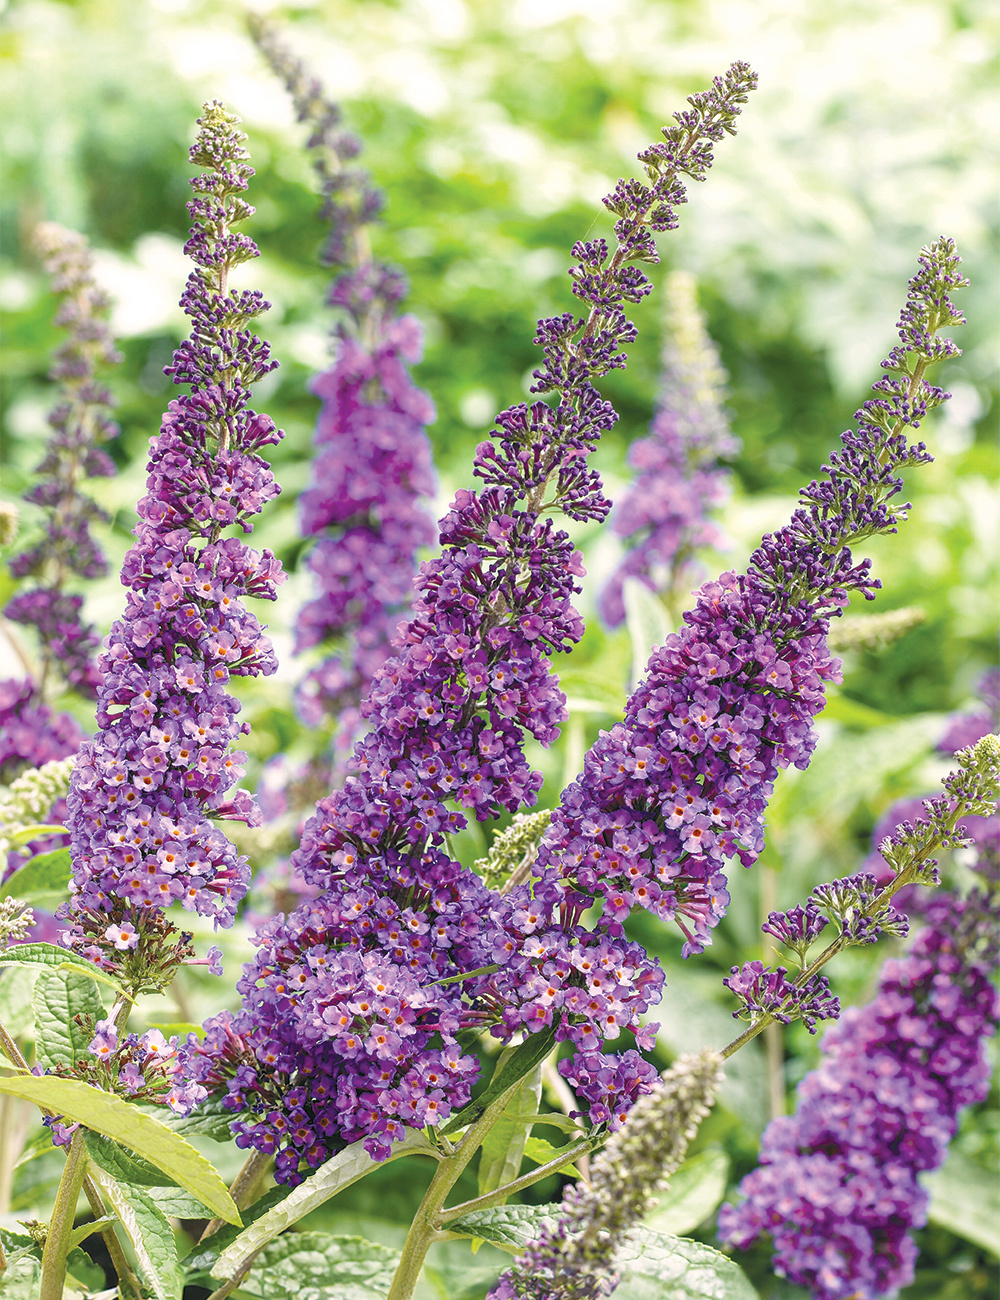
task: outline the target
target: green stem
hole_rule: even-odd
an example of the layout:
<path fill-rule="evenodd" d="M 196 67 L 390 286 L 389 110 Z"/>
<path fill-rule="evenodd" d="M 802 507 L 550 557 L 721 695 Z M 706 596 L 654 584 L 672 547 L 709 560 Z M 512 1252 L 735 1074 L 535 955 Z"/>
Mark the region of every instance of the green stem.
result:
<path fill-rule="evenodd" d="M 238 1209 L 242 1210 L 252 1203 L 257 1197 L 260 1185 L 273 1162 L 273 1157 L 254 1149 L 247 1159 L 230 1188 L 230 1193 Z M 224 1221 L 216 1218 L 210 1221 L 198 1241 L 204 1241 L 223 1226 Z"/>
<path fill-rule="evenodd" d="M 113 1225 L 107 1225 L 101 1233 L 117 1276 L 122 1300 L 141 1300 L 142 1292 L 138 1281 L 128 1262 Z M 83 1189 L 95 1218 L 100 1220 L 107 1212 L 97 1186 L 88 1173 L 84 1175 Z"/>
<path fill-rule="evenodd" d="M 69 1250 L 77 1203 L 86 1172 L 86 1149 L 84 1145 L 84 1129 L 78 1128 L 72 1138 L 63 1173 L 59 1186 L 43 1252 L 39 1295 L 38 1300 L 62 1300 L 66 1273 L 66 1257 Z"/>
<path fill-rule="evenodd" d="M 445 1237 L 439 1226 L 445 1199 L 481 1145 L 490 1130 L 503 1113 L 513 1091 L 522 1081 L 518 1078 L 499 1094 L 467 1132 L 453 1154 L 440 1162 L 415 1216 L 404 1245 L 401 1258 L 386 1300 L 410 1300 L 416 1287 L 427 1251 L 434 1241 Z"/>
<path fill-rule="evenodd" d="M 436 1224 L 442 1225 L 473 1211 L 501 1204 L 512 1195 L 558 1171 L 581 1156 L 587 1154 L 601 1144 L 602 1139 L 586 1139 L 574 1145 L 568 1145 L 561 1150 L 559 1156 L 534 1169 L 492 1192 L 444 1210 L 437 1216 Z"/>

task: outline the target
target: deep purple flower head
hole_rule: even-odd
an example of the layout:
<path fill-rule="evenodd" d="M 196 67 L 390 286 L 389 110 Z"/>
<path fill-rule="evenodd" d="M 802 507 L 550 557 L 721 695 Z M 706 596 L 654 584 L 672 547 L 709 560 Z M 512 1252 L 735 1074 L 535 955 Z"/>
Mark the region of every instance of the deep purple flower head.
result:
<path fill-rule="evenodd" d="M 235 721 L 241 705 L 226 690 L 229 677 L 272 673 L 276 664 L 270 643 L 242 600 L 248 595 L 272 600 L 283 576 L 274 555 L 252 551 L 225 531 L 236 523 L 250 533 L 252 516 L 279 491 L 259 450 L 282 437 L 270 418 L 248 409 L 249 387 L 274 368 L 267 345 L 250 330 L 250 322 L 268 306 L 256 290 L 231 291 L 228 276 L 240 263 L 258 255 L 252 240 L 231 228 L 254 211 L 241 197 L 253 173 L 232 116 L 217 102 L 207 105 L 190 159 L 207 170 L 191 182 L 196 195 L 187 206 L 194 221 L 186 251 L 196 264 L 180 302 L 193 323 L 191 337 L 179 346 L 166 373 L 192 390 L 170 403 L 158 436 L 152 440 L 147 493 L 139 503 L 135 540 L 122 566 L 127 608 L 105 642 L 95 737 L 81 747 L 68 799 L 74 871 L 70 913 L 77 942 L 107 943 L 110 960 L 120 951 L 104 934 L 109 919 L 143 929 L 146 917 L 176 902 L 228 926 L 250 879 L 245 860 L 212 821 L 229 818 L 256 824 L 258 814 L 249 793 L 229 790 L 242 774 L 243 755 L 230 748 L 247 726 Z M 83 925 L 104 914 L 96 935 Z"/>
<path fill-rule="evenodd" d="M 406 289 L 402 274 L 372 257 L 367 227 L 383 209 L 382 198 L 364 171 L 349 165 L 361 148 L 357 140 L 340 129 L 341 110 L 325 97 L 321 83 L 285 48 L 264 20 L 254 15 L 248 20 L 252 36 L 291 96 L 299 118 L 313 129 L 308 143 L 324 196 L 322 215 L 332 228 L 320 259 L 338 271 L 328 299 L 338 309 L 335 362 L 311 384 L 323 403 L 316 426 L 316 454 L 312 482 L 300 499 L 302 534 L 317 541 L 308 555 L 318 594 L 300 610 L 296 625 L 296 652 L 323 645 L 327 656 L 307 674 L 297 693 L 303 718 L 312 727 L 328 719 L 337 725 L 337 749 L 346 757 L 364 726 L 358 710 L 376 672 L 388 657 L 393 636 L 410 603 L 418 549 L 434 542 L 433 520 L 420 502 L 435 491 L 430 445 L 423 427 L 436 418 L 433 403 L 410 379 L 409 366 L 421 360 L 421 332 L 415 317 L 398 315 Z"/>
<path fill-rule="evenodd" d="M 524 757 L 525 734 L 549 745 L 565 715 L 565 699 L 549 669 L 550 657 L 578 641 L 583 625 L 571 603 L 582 568 L 578 552 L 550 515 L 558 507 L 575 519 L 603 519 L 609 506 L 585 457 L 617 417 L 593 382 L 626 361 L 620 347 L 636 336 L 623 305 L 640 300 L 651 286 L 636 263 L 657 260 L 652 232 L 673 228 L 684 193 L 680 174 L 702 178 L 711 162 L 712 145 L 728 131 L 756 80 L 746 65 L 736 65 L 641 157 L 650 184 L 624 180 L 605 201 L 615 220 L 616 251 L 600 239 L 574 246 L 573 288 L 586 310 L 540 321 L 536 337 L 545 360 L 535 373 L 537 400 L 500 413 L 494 442 L 480 444 L 474 466 L 482 491 L 461 490 L 440 525 L 443 554 L 420 568 L 413 611 L 361 709 L 371 729 L 355 748 L 348 782 L 318 805 L 291 865 L 323 889 L 322 896 L 261 931 L 259 952 L 240 984 L 245 1004 L 235 1026 L 258 1062 L 233 1108 L 248 1112 L 240 1138 L 262 1150 L 280 1150 L 277 1177 L 294 1182 L 300 1161 L 312 1162 L 364 1135 L 382 1155 L 401 1122 L 427 1125 L 464 1102 L 474 1078 L 459 1069 L 455 1034 L 465 1027 L 486 1026 L 504 1041 L 523 1030 L 569 1039 L 595 1059 L 580 1064 L 581 1090 L 596 1071 L 616 1070 L 615 1085 L 628 1099 L 640 1093 L 648 1069 L 637 1055 L 609 1064 L 599 1048 L 637 1020 L 661 988 L 662 974 L 640 946 L 579 924 L 588 900 L 552 876 L 533 890 L 514 889 L 502 899 L 447 854 L 445 835 L 466 825 L 465 809 L 484 822 L 534 803 L 542 780 Z M 406 1005 L 384 1022 L 369 998 L 370 971 L 391 982 Z M 257 1107 L 260 1065 L 276 1088 L 273 1110 L 261 1119 Z M 288 1135 L 293 1114 L 310 1141 L 305 1149 Z M 310 965 L 318 946 L 327 948 L 322 970 Z"/>
<path fill-rule="evenodd" d="M 929 460 L 923 443 L 907 444 L 906 433 L 947 396 L 922 378 L 930 362 L 958 354 L 952 341 L 936 337 L 934 330 L 962 321 L 947 295 L 964 282 L 952 241 L 943 239 L 922 251 L 898 325 L 901 342 L 882 363 L 885 372 L 857 416 L 858 428 L 842 435 L 843 449 L 832 454 L 824 479 L 801 490 L 802 504 L 786 527 L 764 538 L 743 575 L 729 573 L 704 586 L 680 628 L 649 659 L 647 678 L 627 701 L 625 721 L 601 736 L 586 757 L 583 774 L 564 792 L 537 861 L 588 898 L 598 898 L 616 922 L 637 904 L 681 926 L 687 953 L 701 951 L 729 902 L 723 865 L 733 856 L 749 867 L 763 848 L 765 808 L 780 768 L 807 766 L 815 743 L 811 720 L 823 708 L 825 683 L 838 678 L 839 664 L 829 656 L 825 633 L 854 590 L 872 599 L 880 582 L 870 576 L 870 561 L 854 562 L 849 546 L 873 534 L 894 531 L 907 509 L 887 504 L 902 486 L 897 469 Z"/>
<path fill-rule="evenodd" d="M 697 305 L 695 280 L 688 272 L 674 271 L 667 277 L 665 325 L 660 403 L 647 437 L 633 444 L 628 458 L 637 471 L 636 479 L 612 515 L 611 528 L 631 546 L 598 599 L 600 612 L 609 625 L 618 626 L 626 616 L 622 589 L 627 578 L 636 578 L 668 599 L 686 595 L 685 585 L 694 582 L 697 569 L 692 557 L 697 548 L 720 545 L 724 537 L 707 513 L 724 502 L 729 492 L 729 475 L 718 462 L 735 454 L 739 444 L 731 435 L 720 401 L 726 377 Z"/>
<path fill-rule="evenodd" d="M 850 1008 L 821 1041 L 825 1061 L 800 1084 L 796 1115 L 773 1120 L 764 1134 L 760 1166 L 740 1183 L 744 1202 L 721 1210 L 718 1233 L 729 1244 L 745 1250 L 762 1232 L 773 1236 L 775 1272 L 807 1287 L 816 1300 L 874 1300 L 911 1282 L 917 1250 L 910 1232 L 925 1223 L 927 1198 L 917 1174 L 941 1165 L 961 1107 L 986 1096 L 990 1074 L 983 1043 L 996 1027 L 997 997 L 990 980 L 997 963 L 996 899 L 978 891 L 964 900 L 952 895 L 937 896 L 926 909 L 926 924 L 905 958 L 886 962 L 876 998 L 864 1008 Z"/>
<path fill-rule="evenodd" d="M 87 580 L 106 572 L 106 561 L 90 532 L 90 522 L 107 516 L 81 489 L 81 479 L 114 474 L 115 467 L 101 445 L 119 432 L 107 415 L 114 403 L 111 394 L 98 380 L 98 368 L 120 362 L 106 319 L 112 303 L 94 280 L 91 254 L 83 236 L 53 223 L 42 223 L 35 231 L 34 243 L 61 303 L 54 322 L 68 330 L 68 337 L 55 354 L 49 377 L 60 385 L 59 401 L 47 418 L 53 432 L 36 473 L 41 477 L 24 498 L 46 512 L 42 539 L 9 561 L 14 578 L 32 577 L 36 585 L 15 595 L 2 612 L 11 622 L 36 627 L 41 659 L 40 692 L 54 673 L 77 691 L 92 697 L 99 680 L 92 656 L 99 640 L 93 629 L 81 620 L 82 597 L 63 589 L 71 575 Z"/>

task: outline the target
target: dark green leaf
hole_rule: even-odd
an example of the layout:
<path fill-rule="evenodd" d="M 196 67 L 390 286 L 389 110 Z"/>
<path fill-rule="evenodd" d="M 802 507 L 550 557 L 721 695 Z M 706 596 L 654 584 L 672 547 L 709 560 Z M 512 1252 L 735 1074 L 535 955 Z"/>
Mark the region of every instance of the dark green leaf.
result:
<path fill-rule="evenodd" d="M 519 1205 L 508 1205 L 470 1212 L 459 1219 L 452 1220 L 447 1223 L 447 1230 L 474 1238 L 481 1238 L 510 1253 L 516 1253 L 525 1245 L 536 1238 L 546 1222 L 556 1222 L 561 1212 L 561 1204 L 556 1203 L 537 1206 Z"/>
<path fill-rule="evenodd" d="M 96 1169 L 92 1172 L 105 1201 L 121 1223 L 136 1255 L 141 1271 L 159 1300 L 182 1300 L 183 1280 L 179 1266 L 173 1229 L 146 1189 L 125 1186 L 102 1170 Z"/>
<path fill-rule="evenodd" d="M 75 1062 L 88 1056 L 88 1045 L 93 1038 L 93 1024 L 105 1015 L 103 1003 L 93 979 L 73 971 L 60 972 L 49 968 L 39 970 L 32 996 L 36 1034 L 36 1053 L 39 1063 L 47 1069 L 60 1065 L 72 1066 Z M 82 1023 L 77 1023 L 76 1016 L 82 1017 Z"/>
<path fill-rule="evenodd" d="M 224 1225 L 203 1242 L 198 1242 L 181 1262 L 190 1280 L 203 1280 L 211 1289 L 215 1289 L 215 1283 L 210 1280 L 209 1275 L 223 1251 L 233 1243 L 240 1234 L 280 1203 L 289 1195 L 292 1189 L 286 1186 L 276 1186 L 240 1213 L 246 1227 L 242 1228 L 232 1225 Z"/>
<path fill-rule="evenodd" d="M 530 1116 L 537 1113 L 541 1095 L 541 1064 L 526 1075 L 512 1093 L 505 1110 L 484 1140 L 481 1148 L 478 1175 L 478 1193 L 484 1195 L 517 1178 L 519 1173 L 531 1127 Z"/>
<path fill-rule="evenodd" d="M 199 1200 L 180 1188 L 164 1186 L 145 1189 L 164 1215 L 174 1218 L 192 1220 L 205 1220 L 214 1217 Z"/>
<path fill-rule="evenodd" d="M 85 1252 L 77 1246 L 69 1252 L 67 1258 L 67 1268 L 69 1276 L 89 1292 L 103 1289 L 106 1281 L 104 1270 Z"/>
<path fill-rule="evenodd" d="M 100 1133 L 88 1132 L 85 1137 L 88 1155 L 95 1164 L 113 1177 L 130 1186 L 154 1187 L 177 1186 L 173 1178 L 155 1165 L 126 1150 L 118 1143 Z"/>
<path fill-rule="evenodd" d="M 96 1232 L 101 1232 L 105 1226 L 117 1222 L 114 1215 L 105 1215 L 100 1218 L 83 1224 L 73 1229 L 69 1237 L 70 1247 L 74 1248 Z"/>
<path fill-rule="evenodd" d="M 384 1300 L 399 1262 L 399 1252 L 358 1237 L 337 1236 L 321 1233 L 298 1233 L 292 1232 L 269 1244 L 258 1257 L 240 1288 L 264 1300 L 346 1300 Z"/>
<path fill-rule="evenodd" d="M 50 907 L 67 897 L 71 868 L 70 852 L 68 848 L 62 848 L 34 856 L 4 882 L 0 890 L 0 899 L 14 897 L 26 904 Z"/>
<path fill-rule="evenodd" d="M 23 1075 L 0 1079 L 0 1092 L 24 1098 L 118 1141 L 170 1174 L 182 1186 L 196 1196 L 218 1217 L 232 1223 L 240 1223 L 239 1214 L 224 1182 L 210 1163 L 182 1138 L 158 1121 L 122 1099 L 77 1080 L 46 1076 Z"/>
<path fill-rule="evenodd" d="M 499 1063 L 496 1073 L 487 1088 L 472 1102 L 455 1115 L 441 1131 L 446 1135 L 465 1127 L 480 1117 L 493 1101 L 499 1097 L 520 1079 L 531 1073 L 548 1055 L 554 1042 L 555 1024 L 538 1033 L 531 1035 Z"/>

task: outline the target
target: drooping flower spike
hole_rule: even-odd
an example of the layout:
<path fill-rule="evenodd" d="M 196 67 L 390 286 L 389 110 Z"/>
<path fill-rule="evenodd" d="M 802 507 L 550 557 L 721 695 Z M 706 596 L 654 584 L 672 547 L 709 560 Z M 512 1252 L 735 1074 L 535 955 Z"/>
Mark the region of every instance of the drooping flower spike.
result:
<path fill-rule="evenodd" d="M 479 1063 L 461 1052 L 456 1036 L 465 1028 L 486 1027 L 505 1040 L 523 1028 L 573 1033 L 578 1047 L 593 1049 L 648 1007 L 662 980 L 639 945 L 586 930 L 570 897 L 563 928 L 521 958 L 519 997 L 508 1000 L 480 975 L 510 955 L 509 934 L 494 923 L 498 896 L 446 853 L 444 835 L 465 825 L 464 808 L 484 821 L 534 802 L 542 780 L 522 752 L 525 732 L 549 745 L 565 715 L 565 700 L 549 667 L 550 656 L 579 640 L 583 624 L 571 604 L 582 566 L 569 538 L 550 517 L 560 510 L 576 519 L 604 519 L 610 506 L 585 458 L 617 416 L 593 383 L 626 360 L 620 348 L 636 336 L 623 304 L 639 301 L 651 288 L 638 263 L 657 260 L 653 232 L 674 229 L 685 194 L 680 177 L 704 178 L 716 143 L 733 125 L 756 79 L 745 64 L 736 64 L 664 132 L 664 140 L 640 154 L 649 183 L 622 180 L 604 202 L 615 218 L 616 249 L 601 239 L 574 246 L 573 289 L 586 311 L 542 320 L 535 336 L 545 359 L 536 373 L 536 401 L 511 407 L 497 418 L 497 441 L 480 444 L 474 463 L 483 491 L 461 490 L 441 524 L 442 556 L 421 566 L 413 615 L 361 709 L 372 729 L 353 752 L 354 777 L 318 806 L 292 864 L 324 891 L 320 898 L 258 931 L 259 954 L 239 985 L 245 1005 L 233 1028 L 247 1052 L 228 1084 L 240 1144 L 277 1152 L 277 1178 L 296 1182 L 301 1161 L 315 1166 L 344 1143 L 363 1138 L 370 1153 L 383 1158 L 404 1126 L 433 1124 L 467 1101 Z M 617 1124 L 653 1068 L 631 1051 L 591 1093 L 592 1116 Z M 627 992 L 628 1010 L 595 1023 L 589 1002 Z M 520 927 L 516 952 L 542 920 L 519 900 L 513 924 Z M 192 1067 L 209 1079 L 214 1066 L 191 1042 Z"/>
<path fill-rule="evenodd" d="M 170 402 L 159 435 L 152 440 L 146 496 L 138 503 L 139 521 L 121 573 L 127 591 L 125 615 L 112 628 L 99 664 L 104 678 L 98 698 L 98 733 L 81 747 L 68 798 L 74 872 L 69 938 L 99 960 L 118 961 L 121 954 L 110 932 L 127 923 L 135 933 L 175 902 L 228 926 L 250 878 L 246 863 L 213 820 L 229 818 L 256 824 L 257 811 L 249 793 L 229 790 L 242 774 L 242 756 L 230 746 L 249 726 L 235 721 L 241 705 L 225 689 L 231 676 L 274 672 L 275 655 L 256 618 L 241 603 L 246 595 L 272 600 L 283 575 L 271 552 L 257 553 L 226 533 L 233 524 L 252 532 L 252 517 L 279 491 L 260 450 L 282 438 L 271 419 L 248 408 L 249 388 L 275 367 L 266 344 L 252 332 L 251 321 L 268 307 L 258 291 L 230 289 L 230 272 L 259 253 L 252 240 L 232 228 L 255 211 L 242 197 L 253 174 L 234 117 L 214 101 L 206 106 L 190 160 L 207 170 L 191 181 L 195 196 L 187 205 L 194 223 L 185 250 L 196 264 L 180 301 L 193 326 L 165 372 L 192 391 Z"/>
<path fill-rule="evenodd" d="M 729 473 L 719 465 L 720 459 L 734 456 L 739 445 L 730 432 L 721 401 L 726 376 L 698 305 L 694 276 L 676 269 L 666 279 L 661 391 L 659 405 L 648 436 L 632 444 L 628 459 L 637 471 L 636 478 L 611 515 L 611 528 L 631 546 L 599 596 L 599 611 L 610 626 L 618 626 L 625 617 L 623 590 L 626 579 L 637 579 L 669 603 L 685 597 L 699 572 L 693 554 L 700 547 L 719 546 L 724 536 L 708 512 L 724 503 L 729 491 Z"/>
<path fill-rule="evenodd" d="M 288 89 L 299 118 L 313 129 L 308 144 L 325 199 L 320 216 L 330 222 L 330 233 L 320 260 L 337 271 L 328 300 L 338 310 L 334 365 L 313 380 L 312 389 L 323 401 L 316 427 L 316 454 L 312 480 L 300 501 L 302 534 L 317 541 L 307 559 L 319 593 L 300 610 L 296 623 L 296 652 L 322 644 L 328 652 L 324 661 L 310 671 L 297 692 L 302 718 L 312 727 L 327 719 L 337 724 L 336 747 L 345 757 L 364 728 L 358 709 L 412 599 L 418 550 L 435 542 L 434 521 L 421 502 L 435 492 L 430 444 L 423 427 L 436 418 L 431 398 L 412 384 L 408 367 L 421 359 L 421 329 L 414 316 L 398 314 L 407 289 L 403 274 L 373 257 L 367 229 L 383 209 L 383 199 L 364 171 L 350 165 L 362 147 L 356 138 L 340 129 L 340 109 L 325 97 L 320 82 L 285 48 L 264 20 L 253 14 L 248 21 L 253 36 L 271 68 Z"/>

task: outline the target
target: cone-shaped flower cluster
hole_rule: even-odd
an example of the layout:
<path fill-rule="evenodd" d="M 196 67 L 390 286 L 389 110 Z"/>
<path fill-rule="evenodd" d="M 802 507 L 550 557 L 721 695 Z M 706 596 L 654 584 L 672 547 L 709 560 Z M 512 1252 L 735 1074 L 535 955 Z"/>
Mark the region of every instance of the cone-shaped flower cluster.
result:
<path fill-rule="evenodd" d="M 83 236 L 53 223 L 43 223 L 35 232 L 35 246 L 52 278 L 52 290 L 62 298 L 54 323 L 67 328 L 70 336 L 55 354 L 49 377 L 61 385 L 61 399 L 48 418 L 53 431 L 44 458 L 35 471 L 42 477 L 24 499 L 43 508 L 47 517 L 44 538 L 9 562 L 14 577 L 35 576 L 38 585 L 13 597 L 3 612 L 11 621 L 36 627 L 39 636 L 42 665 L 40 691 L 54 668 L 69 685 L 85 694 L 94 695 L 99 680 L 92 659 L 99 638 L 80 618 L 82 597 L 65 592 L 64 585 L 70 574 L 87 580 L 106 572 L 106 560 L 90 532 L 90 521 L 107 517 L 94 501 L 80 491 L 80 479 L 113 475 L 114 465 L 100 444 L 117 434 L 117 426 L 107 418 L 113 396 L 97 379 L 98 367 L 120 362 L 107 322 L 111 302 L 94 280 L 91 254 Z"/>
<path fill-rule="evenodd" d="M 807 765 L 814 745 L 812 718 L 823 708 L 825 683 L 836 679 L 840 665 L 829 656 L 825 636 L 831 616 L 839 613 L 853 591 L 872 599 L 879 582 L 870 576 L 870 561 L 855 563 L 849 547 L 870 536 L 893 531 L 908 509 L 887 504 L 901 487 L 898 469 L 930 460 L 922 443 L 908 444 L 906 433 L 947 396 L 922 378 L 929 364 L 959 354 L 956 346 L 936 331 L 962 321 L 948 294 L 963 283 L 953 242 L 943 239 L 923 250 L 898 326 L 900 343 L 882 364 L 885 373 L 858 414 L 858 429 L 847 431 L 825 470 L 827 477 L 806 487 L 790 524 L 763 539 L 744 575 L 728 573 L 703 587 L 682 628 L 651 654 L 647 677 L 627 703 L 625 722 L 604 733 L 587 756 L 583 774 L 564 794 L 537 860 L 587 897 L 603 899 L 605 917 L 617 922 L 639 905 L 681 926 L 687 953 L 701 951 L 729 903 L 723 864 L 733 856 L 749 867 L 764 847 L 764 810 L 781 767 Z"/>
<path fill-rule="evenodd" d="M 850 1008 L 822 1039 L 823 1064 L 800 1084 L 797 1114 L 774 1120 L 764 1134 L 760 1166 L 740 1184 L 746 1199 L 738 1208 L 724 1206 L 718 1221 L 721 1238 L 744 1249 L 763 1232 L 774 1237 L 776 1272 L 808 1287 L 817 1300 L 873 1300 L 911 1282 L 917 1249 L 910 1233 L 926 1221 L 927 1194 L 917 1176 L 942 1164 L 961 1107 L 986 1096 L 990 1077 L 983 1042 L 995 1029 L 998 999 L 990 981 L 997 964 L 996 896 L 979 890 L 963 900 L 950 894 L 934 899 L 926 908 L 926 924 L 905 958 L 886 962 L 876 998 L 863 1008 Z"/>
<path fill-rule="evenodd" d="M 549 669 L 549 657 L 579 640 L 583 625 L 571 602 L 583 566 L 568 537 L 549 516 L 557 508 L 577 519 L 604 519 L 609 506 L 585 457 L 617 417 L 593 382 L 626 361 L 620 347 L 636 336 L 622 306 L 642 299 L 651 286 L 636 263 L 657 260 L 652 232 L 674 228 L 684 173 L 700 180 L 756 81 L 749 69 L 738 63 L 664 133 L 665 140 L 640 155 L 650 184 L 623 180 L 605 202 L 615 217 L 616 251 L 600 239 L 574 246 L 573 289 L 588 311 L 542 320 L 536 336 L 545 358 L 536 375 L 537 400 L 510 408 L 498 417 L 498 441 L 479 446 L 475 469 L 486 488 L 460 491 L 441 525 L 442 556 L 421 568 L 413 614 L 361 709 L 372 729 L 353 752 L 354 777 L 316 809 L 292 864 L 325 890 L 319 899 L 259 930 L 260 952 L 240 983 L 245 1008 L 234 1029 L 250 1044 L 259 1067 L 243 1071 L 229 1084 L 241 1143 L 279 1153 L 277 1177 L 294 1182 L 301 1158 L 312 1164 L 362 1134 L 371 1153 L 384 1156 L 402 1124 L 431 1124 L 467 1100 L 473 1080 L 455 1037 L 465 1027 L 490 1026 L 498 1037 L 549 1026 L 587 1051 L 629 1024 L 653 998 L 662 979 L 639 946 L 583 928 L 578 901 L 561 889 L 557 922 L 522 889 L 502 900 L 445 852 L 444 834 L 467 824 L 455 804 L 486 820 L 534 802 L 541 780 L 522 753 L 525 732 L 548 745 L 565 715 L 564 697 Z M 634 1053 L 595 1102 L 616 1123 L 651 1069 Z M 507 974 L 480 974 L 515 955 Z"/>
<path fill-rule="evenodd" d="M 321 215 L 332 227 L 321 260 L 338 270 L 328 300 L 340 313 L 334 364 L 312 382 L 313 391 L 323 400 L 315 435 L 317 451 L 312 482 L 300 499 L 302 534 L 318 539 L 307 560 L 316 580 L 317 596 L 300 610 L 296 626 L 296 651 L 332 642 L 336 650 L 308 674 L 298 693 L 304 721 L 315 726 L 326 716 L 337 724 L 337 749 L 348 753 L 364 727 L 357 709 L 375 674 L 390 653 L 390 642 L 411 601 L 417 550 L 435 542 L 433 519 L 419 502 L 435 491 L 430 445 L 423 427 L 435 418 L 434 404 L 411 381 L 408 367 L 421 359 L 421 331 L 416 318 L 397 314 L 407 288 L 401 274 L 372 257 L 366 230 L 382 209 L 382 197 L 363 171 L 347 165 L 361 148 L 356 138 L 339 130 L 340 110 L 324 96 L 320 83 L 282 45 L 264 21 L 255 16 L 249 20 L 256 42 L 292 97 L 299 119 L 313 127 L 309 142 L 325 200 Z"/>
<path fill-rule="evenodd" d="M 270 418 L 248 409 L 249 387 L 276 366 L 249 323 L 268 306 L 257 291 L 230 291 L 230 270 L 259 253 L 251 240 L 231 227 L 254 213 L 242 196 L 253 173 L 233 117 L 218 103 L 207 104 L 190 160 L 208 170 L 191 181 L 196 197 L 187 204 L 194 223 L 185 251 L 196 263 L 180 303 L 192 321 L 191 336 L 177 350 L 166 372 L 192 392 L 171 402 L 150 453 L 146 495 L 139 503 L 135 543 L 123 561 L 126 613 L 112 628 L 99 664 L 104 677 L 98 701 L 98 733 L 81 747 L 69 795 L 74 873 L 70 941 L 92 943 L 94 957 L 115 949 L 107 928 L 142 931 L 144 913 L 178 902 L 227 926 L 250 877 L 244 860 L 210 819 L 231 818 L 254 824 L 257 811 L 247 792 L 227 793 L 242 773 L 241 756 L 230 745 L 247 728 L 235 721 L 241 705 L 225 690 L 231 676 L 273 672 L 274 652 L 241 599 L 247 595 L 273 599 L 282 574 L 273 554 L 253 551 L 223 531 L 234 523 L 251 532 L 250 519 L 279 491 L 259 450 L 281 438 Z"/>
<path fill-rule="evenodd" d="M 688 272 L 672 271 L 666 282 L 665 341 L 662 356 L 663 372 L 660 405 L 651 424 L 649 436 L 632 444 L 628 459 L 639 473 L 612 516 L 611 529 L 632 545 L 600 595 L 599 610 L 610 626 L 618 626 L 625 617 L 623 586 L 628 577 L 639 579 L 652 591 L 675 597 L 686 594 L 685 584 L 694 578 L 693 552 L 700 547 L 720 545 L 722 534 L 707 512 L 723 503 L 729 491 L 729 475 L 718 462 L 735 454 L 739 445 L 730 433 L 721 404 L 725 374 L 697 303 L 695 280 Z"/>
<path fill-rule="evenodd" d="M 589 1186 L 569 1185 L 563 1195 L 563 1214 L 553 1228 L 547 1229 L 519 1255 L 512 1268 L 505 1272 L 487 1300 L 597 1300 L 612 1293 L 616 1287 L 615 1256 L 625 1242 L 627 1232 L 639 1225 L 656 1193 L 665 1189 L 670 1177 L 680 1165 L 702 1119 L 708 1114 L 722 1077 L 720 1056 L 707 1050 L 696 1056 L 682 1056 L 657 1082 L 658 1086 L 636 1104 L 624 1126 L 612 1136 L 594 1163 Z"/>

